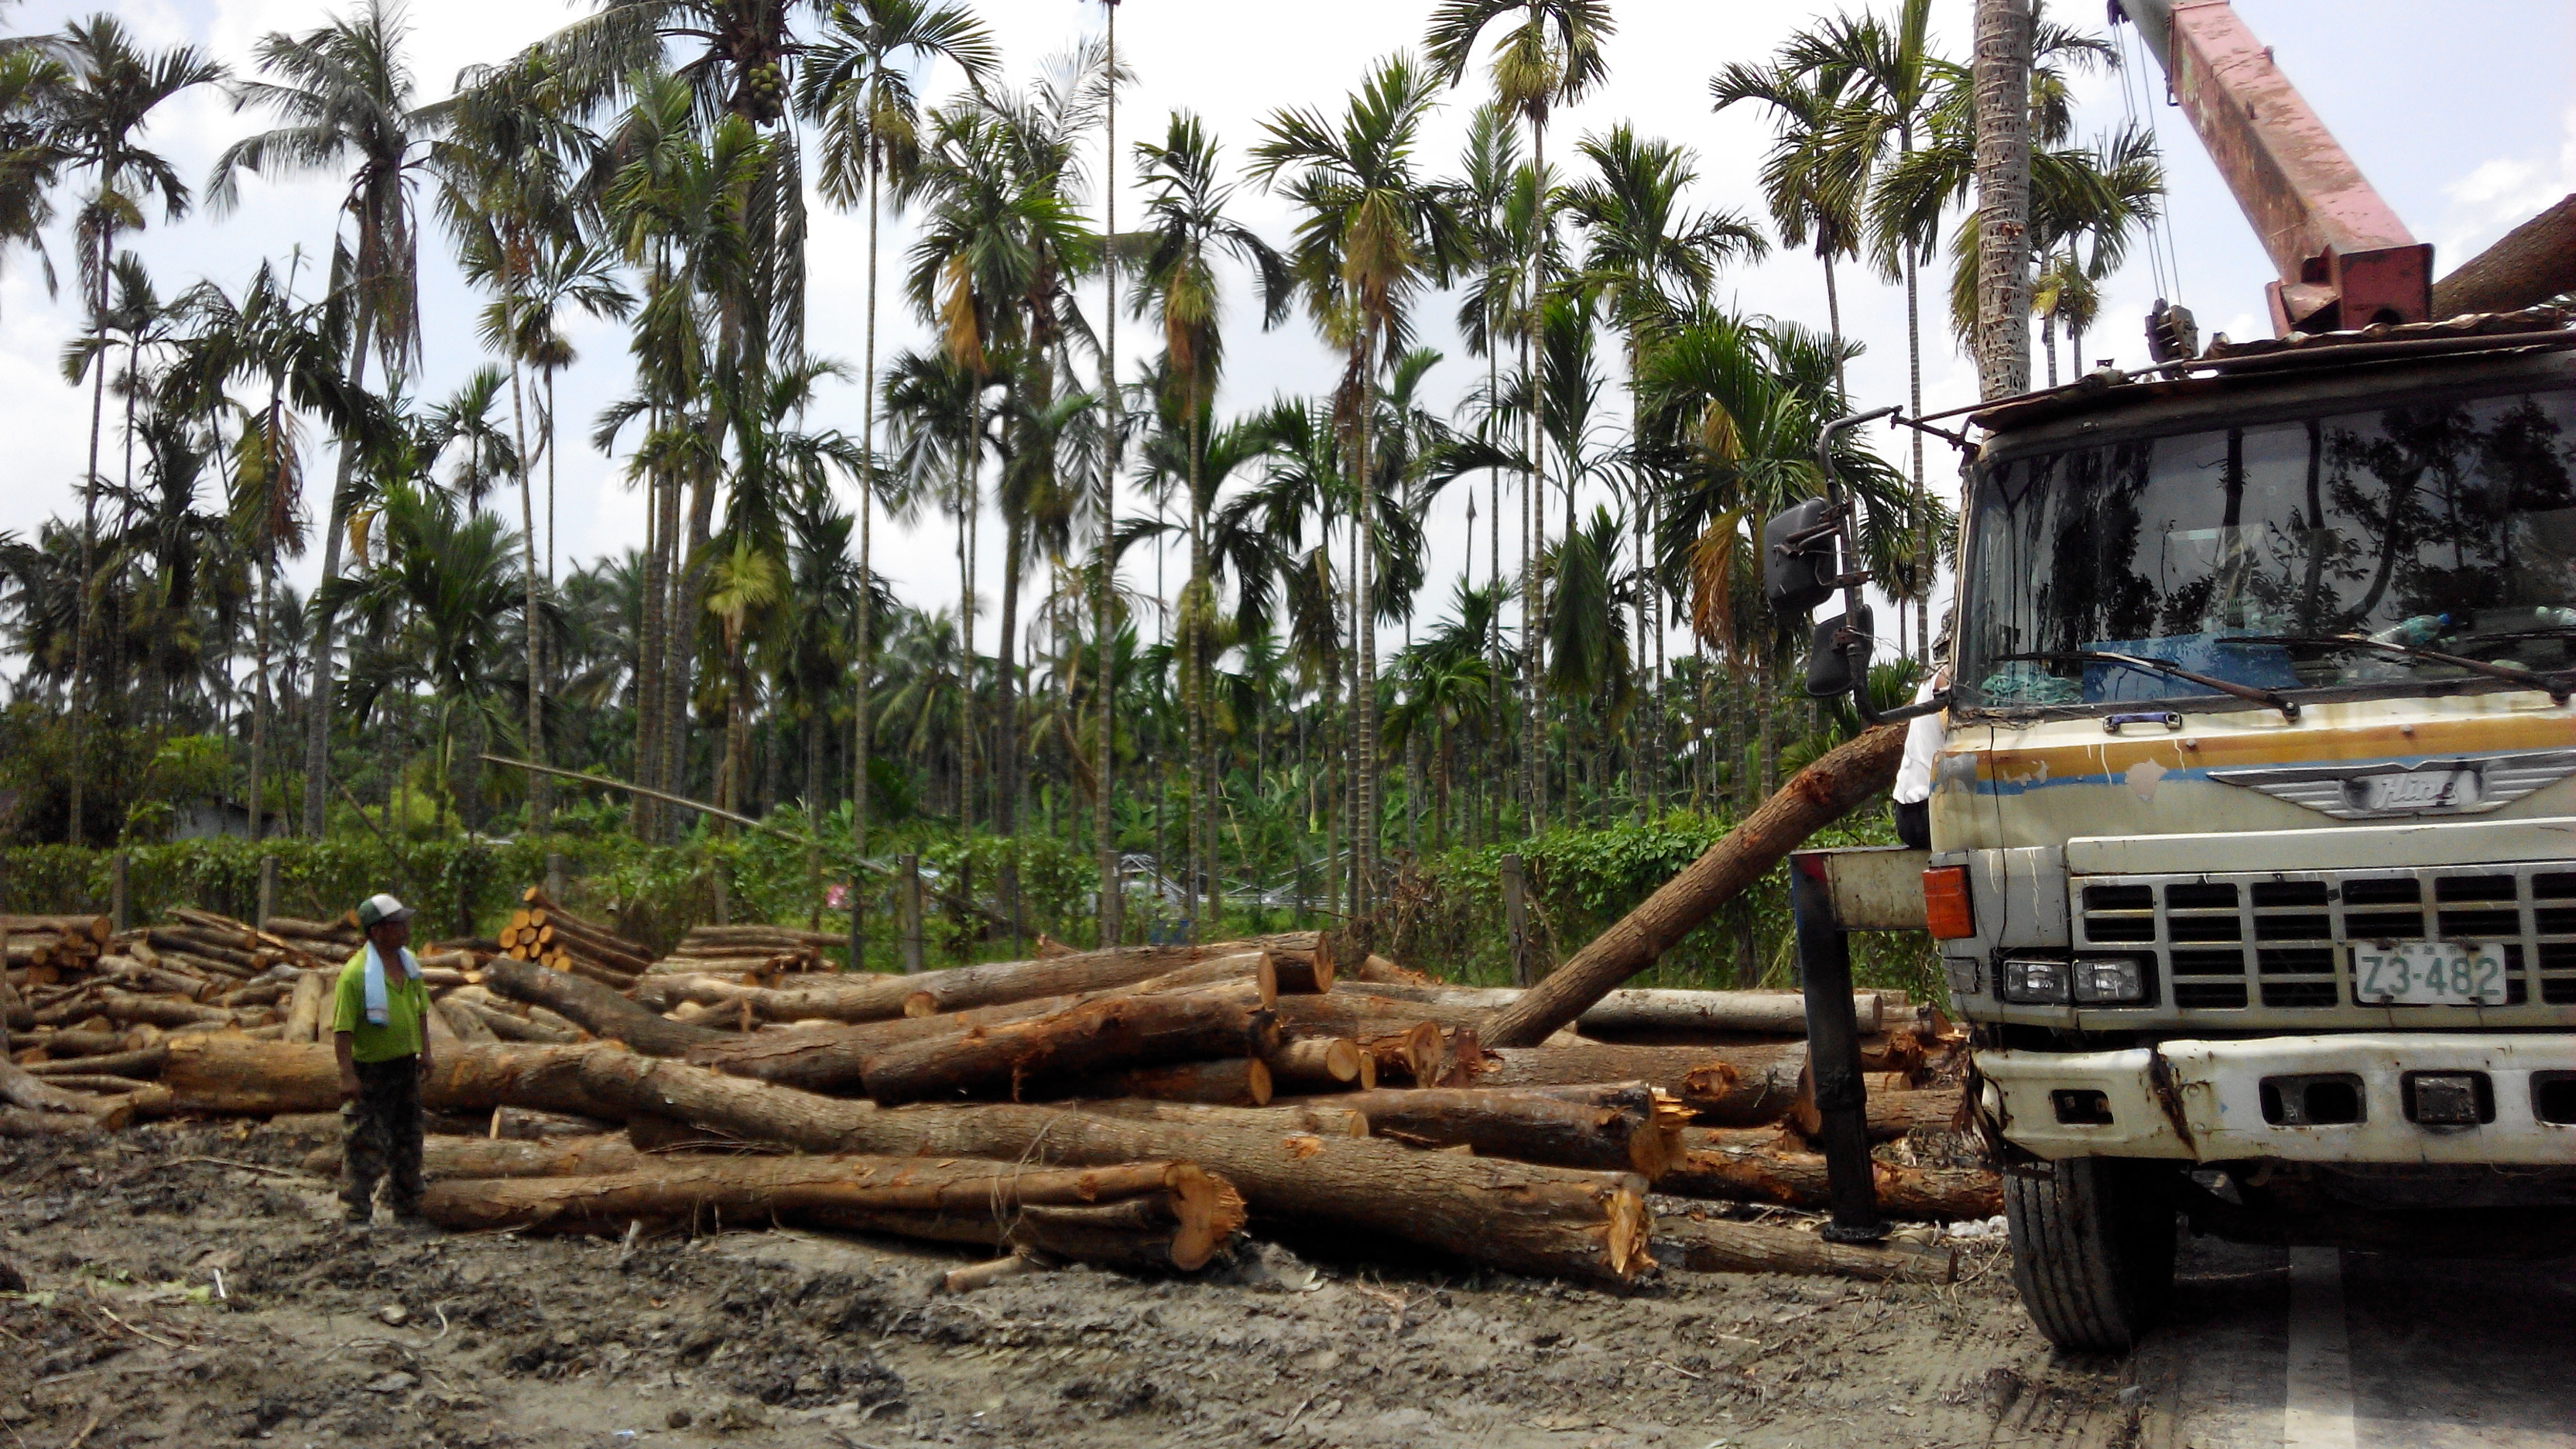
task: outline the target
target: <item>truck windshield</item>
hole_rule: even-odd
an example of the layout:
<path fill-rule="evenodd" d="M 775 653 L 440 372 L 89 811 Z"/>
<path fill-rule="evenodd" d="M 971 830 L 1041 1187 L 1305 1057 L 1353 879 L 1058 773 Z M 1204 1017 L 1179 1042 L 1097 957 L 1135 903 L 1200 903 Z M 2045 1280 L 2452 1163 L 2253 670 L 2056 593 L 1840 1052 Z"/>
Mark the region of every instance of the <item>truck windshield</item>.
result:
<path fill-rule="evenodd" d="M 2335 647 L 2334 636 L 2357 635 L 2544 673 L 2576 666 L 2576 392 L 2544 392 L 2472 401 L 2398 406 L 2304 420 L 2077 447 L 2010 460 L 1981 471 L 1972 484 L 1957 679 L 1962 704 L 2003 708 L 2181 698 L 2213 692 L 2167 675 L 2066 656 L 2102 651 L 2152 659 L 2252 687 L 2276 690 L 2490 678 L 2447 663 L 2383 651 Z"/>

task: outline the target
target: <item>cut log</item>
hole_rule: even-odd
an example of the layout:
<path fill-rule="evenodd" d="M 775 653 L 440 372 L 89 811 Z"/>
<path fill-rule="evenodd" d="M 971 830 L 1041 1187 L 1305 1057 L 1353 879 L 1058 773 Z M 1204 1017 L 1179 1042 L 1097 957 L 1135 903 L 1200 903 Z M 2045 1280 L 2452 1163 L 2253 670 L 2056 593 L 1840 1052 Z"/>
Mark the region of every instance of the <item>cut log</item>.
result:
<path fill-rule="evenodd" d="M 423 1173 L 431 1179 L 465 1180 L 528 1177 L 579 1177 L 640 1170 L 667 1159 L 639 1151 L 622 1132 L 592 1136 L 527 1140 L 463 1136 L 431 1136 L 424 1140 Z M 319 1170 L 335 1171 L 342 1151 L 335 1145 L 305 1159 L 309 1170 L 327 1155 Z"/>
<path fill-rule="evenodd" d="M 1380 956 L 1371 954 L 1363 957 L 1358 966 L 1342 973 L 1344 979 L 1376 984 L 1439 985 L 1437 978 L 1407 969 Z"/>
<path fill-rule="evenodd" d="M 5 970 L 0 970 L 0 1031 L 26 1031 L 33 1027 L 32 1010 L 13 984 Z"/>
<path fill-rule="evenodd" d="M 170 1090 L 158 1112 L 259 1116 L 334 1111 L 341 1105 L 336 1064 L 330 1045 L 257 1041 L 234 1033 L 190 1033 L 169 1038 L 160 1084 Z M 485 1113 L 501 1105 L 525 1106 L 614 1120 L 627 1116 L 626 1107 L 605 1105 L 582 1085 L 581 1066 L 586 1054 L 601 1051 L 630 1056 L 620 1048 L 587 1044 L 573 1047 L 464 1045 L 436 1054 L 433 1072 L 423 1081 L 423 1101 L 431 1109 Z"/>
<path fill-rule="evenodd" d="M 166 1029 L 201 1023 L 231 1026 L 238 1018 L 232 1010 L 218 1006 L 195 1003 L 165 996 L 145 996 L 103 987 L 94 997 L 94 1010 L 112 1021 L 132 1023 L 149 1023 Z"/>
<path fill-rule="evenodd" d="M 61 1136 L 80 1137 L 94 1136 L 108 1129 L 100 1117 L 86 1111 L 41 1112 L 11 1107 L 0 1106 L 0 1138 L 28 1138 Z"/>
<path fill-rule="evenodd" d="M 823 1092 L 862 1086 L 865 1059 L 906 1042 L 954 1035 L 965 1028 L 1036 1019 L 1080 1004 L 1080 998 L 1068 996 L 936 1016 L 857 1023 L 804 1026 L 725 1035 L 689 1049 L 687 1061 L 737 1075 Z"/>
<path fill-rule="evenodd" d="M 847 935 L 778 925 L 756 924 L 721 925 L 702 924 L 691 927 L 685 935 L 682 944 L 744 942 L 773 943 L 818 950 L 847 948 Z"/>
<path fill-rule="evenodd" d="M 92 1113 L 96 1105 L 93 1100 L 49 1084 L 11 1061 L 0 1059 L 0 1104 L 42 1113 Z"/>
<path fill-rule="evenodd" d="M 710 1029 L 671 1022 L 594 981 L 503 957 L 493 959 L 485 969 L 486 985 L 495 992 L 561 1014 L 600 1037 L 621 1041 L 647 1055 L 676 1057 L 717 1035 Z"/>
<path fill-rule="evenodd" d="M 290 1000 L 283 1039 L 292 1042 L 307 1042 L 320 1040 L 322 1026 L 333 982 L 325 972 L 308 972 L 299 977 Z"/>
<path fill-rule="evenodd" d="M 1245 1215 L 1241 1197 L 1222 1179 L 1188 1163 L 1158 1162 L 1053 1170 L 992 1163 L 841 1156 L 666 1161 L 613 1175 L 434 1182 L 423 1202 L 424 1215 L 445 1226 L 476 1230 L 515 1226 L 617 1231 L 634 1219 L 696 1219 L 703 1215 L 755 1220 L 782 1214 L 826 1214 L 832 1219 L 939 1240 L 1020 1246 L 1013 1222 L 1027 1210 L 1046 1208 L 1103 1209 L 1145 1199 L 1147 1204 L 1111 1219 L 1093 1218 L 1092 1227 L 1122 1226 L 1132 1234 L 1160 1229 L 1164 1265 L 1185 1270 L 1201 1267 L 1240 1229 Z M 1079 1256 L 1077 1241 L 1058 1234 L 1044 1249 Z"/>
<path fill-rule="evenodd" d="M 129 1033 L 114 1031 L 60 1030 L 19 1038 L 20 1049 L 32 1043 L 42 1049 L 50 1059 L 59 1061 L 68 1058 L 94 1057 L 123 1052 L 130 1048 Z"/>
<path fill-rule="evenodd" d="M 1767 1129 L 1714 1130 L 1687 1129 L 1681 1159 L 1655 1182 L 1655 1191 L 1673 1196 L 1764 1203 L 1819 1210 L 1830 1205 L 1825 1160 L 1794 1135 Z M 1993 1173 L 1973 1168 L 1909 1167 L 1874 1161 L 1872 1167 L 1879 1207 L 1891 1215 L 1947 1221 L 1988 1218 L 2002 1211 L 2000 1179 Z"/>
<path fill-rule="evenodd" d="M 166 1062 L 167 1047 L 157 1044 L 135 1050 L 70 1058 L 29 1065 L 26 1069 L 30 1074 L 42 1078 L 52 1078 L 64 1075 L 104 1075 L 127 1078 L 148 1079 L 157 1078 Z"/>
<path fill-rule="evenodd" d="M 1476 1084 L 1490 1087 L 1559 1086 L 1610 1081 L 1642 1081 L 1675 1097 L 1703 1122 L 1728 1126 L 1756 1126 L 1781 1120 L 1797 1102 L 1804 1056 L 1796 1049 L 1677 1047 L 1645 1047 L 1587 1043 L 1567 1046 L 1490 1050 L 1483 1053 Z"/>
<path fill-rule="evenodd" d="M 423 1093 L 432 1108 L 476 1109 L 510 1104 L 606 1118 L 666 1120 L 711 1137 L 777 1144 L 804 1151 L 985 1158 L 1044 1166 L 1187 1159 L 1234 1182 L 1256 1213 L 1376 1234 L 1514 1271 L 1624 1284 L 1651 1268 L 1643 1180 L 1632 1173 L 1583 1171 L 1414 1150 L 1392 1142 L 1278 1130 L 1274 1109 L 1236 1111 L 1147 1102 L 1145 1108 L 1194 1115 L 1186 1123 L 1017 1104 L 880 1109 L 643 1056 L 606 1043 L 576 1047 L 466 1046 L 440 1057 Z M 170 1090 L 152 1111 L 315 1112 L 337 1107 L 336 1070 L 327 1047 L 261 1043 L 211 1035 L 173 1040 L 162 1084 Z"/>
<path fill-rule="evenodd" d="M 2431 291 L 2431 317 L 2437 321 L 2465 314 L 2519 311 L 2576 290 L 2576 195 L 2570 195 L 2525 221 L 2488 248 L 2433 284 Z"/>
<path fill-rule="evenodd" d="M 1100 997 L 1116 994 L 1152 994 L 1199 990 L 1240 983 L 1256 994 L 1262 1007 L 1274 1004 L 1279 990 L 1273 978 L 1262 972 L 1266 952 L 1238 952 L 1193 963 L 1131 985 L 1108 988 L 1090 995 Z"/>
<path fill-rule="evenodd" d="M 1357 1111 L 1367 1119 L 1372 1134 L 1423 1146 L 1466 1146 L 1478 1155 L 1568 1167 L 1625 1169 L 1652 1181 L 1682 1155 L 1682 1130 L 1689 1114 L 1676 1102 L 1637 1082 L 1563 1089 L 1389 1089 L 1331 1097 L 1329 1106 Z"/>
<path fill-rule="evenodd" d="M 1924 1249 L 1898 1239 L 1879 1246 L 1839 1244 L 1786 1227 L 1668 1214 L 1656 1221 L 1653 1246 L 1666 1261 L 1687 1271 L 1709 1273 L 1772 1273 L 1813 1276 L 1839 1276 L 1868 1281 L 1947 1282 L 1955 1278 L 1955 1256 L 1944 1249 Z"/>
<path fill-rule="evenodd" d="M 1276 1100 L 1267 1107 L 1253 1108 L 1161 1101 L 1139 1098 L 1099 1098 L 1068 1103 L 1073 1109 L 1092 1114 L 1182 1125 L 1207 1124 L 1286 1134 L 1306 1133 L 1333 1137 L 1364 1138 L 1370 1135 L 1367 1118 L 1328 1099 Z"/>
<path fill-rule="evenodd" d="M 541 947 L 551 947 L 629 975 L 639 975 L 649 970 L 653 963 L 650 954 L 635 945 L 609 936 L 592 934 L 568 920 L 555 917 L 537 928 L 536 943 Z"/>
<path fill-rule="evenodd" d="M 683 999 L 717 1002 L 748 1001 L 760 1020 L 870 1022 L 904 1017 L 908 1002 L 920 993 L 941 1016 L 980 1007 L 1129 986 L 1205 960 L 1277 946 L 1312 946 L 1312 932 L 1204 946 L 1126 948 L 948 969 L 906 976 L 875 973 L 839 973 L 833 983 L 792 990 L 771 990 L 697 978 L 685 991 L 661 981 L 638 989 L 648 1003 L 663 1010 Z"/>
<path fill-rule="evenodd" d="M 441 1004 L 453 1010 L 473 1013 L 490 1033 L 504 1041 L 559 1044 L 568 1044 L 582 1039 L 582 1034 L 575 1030 L 565 1030 L 522 1017 L 482 1000 L 460 999 L 461 993 L 444 999 Z"/>
<path fill-rule="evenodd" d="M 1265 1059 L 1274 1082 L 1293 1091 L 1334 1091 L 1358 1086 L 1365 1066 L 1373 1060 L 1350 1038 L 1310 1038 L 1285 1042 Z"/>
<path fill-rule="evenodd" d="M 1163 1101 L 1242 1107 L 1265 1107 L 1273 1097 L 1273 1076 L 1261 1059 L 1245 1057 L 1140 1068 L 1120 1073 L 1076 1079 L 1063 1085 L 1054 1095 L 1075 1098 L 1131 1097 Z"/>
<path fill-rule="evenodd" d="M 500 1039 L 480 1015 L 462 1003 L 436 1001 L 431 1004 L 431 1012 L 437 1015 L 458 1040 L 468 1042 L 495 1042 Z"/>
<path fill-rule="evenodd" d="M 1022 1083 L 1049 1077 L 1069 1077 L 1168 1062 L 1260 1055 L 1278 1044 L 1278 1029 L 1269 1014 L 1217 994 L 1189 994 L 1110 997 L 1045 1017 L 992 1027 L 973 1027 L 954 1037 L 924 1039 L 889 1049 L 866 1062 L 862 1079 L 868 1095 L 883 1106 L 1006 1089 L 1015 1094 Z"/>
<path fill-rule="evenodd" d="M 1621 1041 L 1637 1034 L 1663 1033 L 1676 1038 L 1803 1037 L 1805 1030 L 1803 999 L 1797 992 L 1728 990 L 1623 989 L 1611 992 L 1577 1019 L 1573 1027 L 1588 1037 Z M 1364 983 L 1344 987 L 1344 991 L 1406 1001 L 1438 1003 L 1464 1010 L 1491 1011 L 1513 1005 L 1525 994 L 1521 989 Z M 1854 994 L 1855 1013 L 1864 1036 L 1880 1031 L 1884 995 L 1874 990 Z"/>
<path fill-rule="evenodd" d="M 81 937 L 100 947 L 104 947 L 111 937 L 111 922 L 107 916 L 82 914 L 52 915 L 0 914 L 0 934 L 11 936 L 43 934 Z"/>
<path fill-rule="evenodd" d="M 1867 1133 L 1872 1140 L 1892 1140 L 1917 1130 L 1942 1132 L 1959 1130 L 1958 1118 L 1964 1101 L 1960 1087 L 1890 1090 L 1871 1088 L 1865 1096 Z M 1821 1132 L 1822 1120 L 1813 1103 L 1812 1078 L 1802 1080 L 1800 1095 L 1786 1118 L 1787 1125 L 1802 1137 L 1813 1139 Z"/>
<path fill-rule="evenodd" d="M 1332 990 L 1338 972 L 1329 935 L 1319 937 L 1316 945 L 1310 950 L 1278 949 L 1265 953 L 1265 972 L 1271 979 L 1275 993 L 1312 994 Z"/>
<path fill-rule="evenodd" d="M 1763 875 L 1810 835 L 1891 786 L 1902 751 L 1905 725 L 1878 726 L 1834 749 L 1798 773 L 1756 811 L 1630 913 L 1595 938 L 1518 1001 L 1497 1011 L 1480 1028 L 1480 1038 L 1491 1046 L 1535 1046 L 1585 1012 Z"/>
<path fill-rule="evenodd" d="M 614 1132 L 619 1124 L 587 1116 L 506 1105 L 493 1109 L 488 1136 L 496 1140 L 536 1141 L 587 1138 Z"/>

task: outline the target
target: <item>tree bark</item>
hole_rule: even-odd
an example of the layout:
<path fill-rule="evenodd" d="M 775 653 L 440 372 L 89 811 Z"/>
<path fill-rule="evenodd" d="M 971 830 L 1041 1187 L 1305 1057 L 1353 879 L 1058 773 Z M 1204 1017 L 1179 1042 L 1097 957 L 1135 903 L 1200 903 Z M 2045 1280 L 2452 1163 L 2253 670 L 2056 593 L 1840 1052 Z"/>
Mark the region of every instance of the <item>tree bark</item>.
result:
<path fill-rule="evenodd" d="M 1262 1054 L 1278 1045 L 1278 1028 L 1270 1014 L 1222 996 L 1181 994 L 1106 998 L 1046 1017 L 991 1027 L 971 1027 L 956 1036 L 926 1039 L 890 1049 L 865 1062 L 862 1078 L 868 1095 L 883 1106 L 996 1090 L 1018 1093 L 1024 1082 L 1177 1061 Z"/>
<path fill-rule="evenodd" d="M 331 661 L 335 621 L 330 610 L 321 605 L 321 595 L 338 577 L 348 517 L 346 506 L 358 450 L 354 440 L 342 436 L 332 494 L 327 507 L 322 571 L 313 593 L 306 678 L 307 732 L 302 831 L 306 838 L 319 840 L 324 832 L 333 690 Z M 348 385 L 353 394 L 364 391 L 373 320 L 371 309 L 362 302 L 357 307 L 349 353 Z"/>
<path fill-rule="evenodd" d="M 1328 1105 L 1360 1112 L 1373 1134 L 1427 1147 L 1467 1146 L 1478 1155 L 1568 1167 L 1633 1171 L 1652 1182 L 1681 1157 L 1686 1108 L 1642 1084 L 1632 1082 L 1551 1089 L 1386 1089 L 1335 1096 Z"/>
<path fill-rule="evenodd" d="M 1480 1087 L 1554 1087 L 1606 1082 L 1641 1081 L 1676 1098 L 1701 1121 L 1734 1126 L 1752 1126 L 1780 1121 L 1798 1101 L 1800 1059 L 1734 1053 L 1714 1048 L 1581 1044 L 1568 1046 L 1493 1049 L 1483 1052 L 1475 1082 Z"/>
<path fill-rule="evenodd" d="M 2034 29 L 2033 0 L 1976 0 L 1973 63 L 1974 157 L 1979 233 L 1975 354 L 1981 398 L 1990 399 L 2026 392 L 2030 385 L 2031 256 L 2029 238 L 2031 139 L 2029 95 Z"/>
<path fill-rule="evenodd" d="M 1955 1087 L 1868 1091 L 1866 1098 L 1866 1123 L 1868 1135 L 1872 1140 L 1893 1140 L 1914 1131 L 1953 1131 L 1964 1100 L 1961 1089 Z M 1812 1139 L 1820 1133 L 1823 1122 L 1815 1107 L 1811 1084 L 1802 1093 L 1786 1117 L 1787 1125 L 1801 1136 Z"/>
<path fill-rule="evenodd" d="M 1479 1029 L 1481 1039 L 1493 1045 L 1533 1046 L 1582 1014 L 1764 874 L 1809 835 L 1891 785 L 1903 746 L 1903 725 L 1877 726 L 1811 764 L 1693 863 L 1516 1002 L 1495 1012 Z"/>
<path fill-rule="evenodd" d="M 1651 1268 L 1643 1181 L 1630 1173 L 1588 1172 L 1411 1150 L 1390 1142 L 1278 1129 L 1278 1109 L 1242 1112 L 1147 1103 L 1145 1117 L 1012 1104 L 887 1109 L 725 1076 L 600 1043 L 577 1047 L 462 1047 L 441 1056 L 423 1091 L 432 1109 L 484 1110 L 507 1104 L 613 1119 L 667 1121 L 701 1133 L 811 1152 L 995 1159 L 1038 1166 L 1190 1160 L 1236 1184 L 1254 1212 L 1384 1235 L 1509 1270 L 1624 1284 Z M 261 1114 L 326 1111 L 338 1106 L 336 1070 L 329 1047 L 256 1042 L 210 1034 L 174 1039 L 155 1111 Z"/>
<path fill-rule="evenodd" d="M 524 1226 L 615 1231 L 635 1219 L 759 1218 L 821 1210 L 833 1214 L 864 1213 L 877 1230 L 902 1231 L 919 1215 L 931 1231 L 906 1234 L 1006 1246 L 1013 1242 L 1012 1221 L 1024 1208 L 1149 1206 L 1128 1220 L 1137 1233 L 1161 1229 L 1168 1265 L 1186 1270 L 1203 1266 L 1245 1221 L 1243 1201 L 1224 1180 L 1186 1162 L 1146 1162 L 1117 1166 L 1046 1170 L 984 1162 L 838 1156 L 664 1160 L 600 1176 L 450 1180 L 433 1184 L 423 1202 L 424 1214 L 445 1226 L 471 1230 Z"/>
<path fill-rule="evenodd" d="M 1797 992 L 1729 990 L 1625 989 L 1610 992 L 1574 1021 L 1575 1030 L 1585 1033 L 1662 1032 L 1803 1037 L 1805 1030 L 1803 999 Z M 1515 1004 L 1527 994 L 1523 989 L 1372 983 L 1343 991 L 1478 1010 L 1491 1010 Z M 1855 992 L 1855 1010 L 1863 1035 L 1879 1031 L 1883 1000 L 1877 991 Z"/>
<path fill-rule="evenodd" d="M 1199 946 L 1132 947 L 955 968 L 906 976 L 865 974 L 854 980 L 795 990 L 769 990 L 702 981 L 683 987 L 656 981 L 643 988 L 650 1000 L 665 1001 L 684 991 L 686 999 L 748 1001 L 757 1019 L 772 1021 L 819 1020 L 873 1022 L 902 1017 L 917 1000 L 939 1014 L 1133 985 L 1203 962 L 1265 949 L 1312 949 L 1314 933 L 1291 934 Z"/>
<path fill-rule="evenodd" d="M 1140 1098 L 1149 1100 L 1253 1108 L 1268 1106 L 1274 1094 L 1273 1072 L 1260 1057 L 1241 1057 L 1138 1068 L 1110 1075 L 1078 1079 L 1066 1085 L 1060 1095 L 1076 1099 Z"/>
<path fill-rule="evenodd" d="M 2433 284 L 2430 313 L 2435 321 L 2463 314 L 2520 310 L 2576 289 L 2576 195 L 2570 195 L 2512 230 L 2493 245 Z"/>
<path fill-rule="evenodd" d="M 1369 1069 L 1373 1060 L 1359 1049 L 1357 1043 L 1347 1038 L 1309 1038 L 1285 1042 L 1265 1059 L 1274 1082 L 1302 1091 L 1338 1091 L 1357 1086 L 1374 1087 L 1374 1072 Z"/>
<path fill-rule="evenodd" d="M 1655 1223 L 1654 1247 L 1684 1271 L 1711 1273 L 1770 1273 L 1811 1276 L 1838 1276 L 1870 1281 L 1945 1283 L 1954 1276 L 1955 1260 L 1951 1252 L 1894 1242 L 1887 1246 L 1846 1245 L 1824 1241 L 1817 1235 L 1783 1227 L 1669 1214 Z"/>
<path fill-rule="evenodd" d="M 577 1023 L 599 1037 L 616 1040 L 650 1056 L 677 1057 L 717 1035 L 711 1029 L 668 1021 L 603 985 L 576 974 L 551 969 L 501 956 L 484 966 L 485 984 L 498 994 L 549 1009 Z"/>
<path fill-rule="evenodd" d="M 1681 1159 L 1655 1182 L 1656 1191 L 1672 1196 L 1765 1203 L 1811 1209 L 1830 1206 L 1825 1160 L 1794 1135 L 1757 1128 L 1742 1130 L 1687 1129 Z M 2000 1181 L 1994 1173 L 1972 1168 L 1906 1167 L 1875 1161 L 1872 1167 L 1879 1207 L 1890 1214 L 1950 1221 L 1988 1218 L 2002 1211 Z"/>

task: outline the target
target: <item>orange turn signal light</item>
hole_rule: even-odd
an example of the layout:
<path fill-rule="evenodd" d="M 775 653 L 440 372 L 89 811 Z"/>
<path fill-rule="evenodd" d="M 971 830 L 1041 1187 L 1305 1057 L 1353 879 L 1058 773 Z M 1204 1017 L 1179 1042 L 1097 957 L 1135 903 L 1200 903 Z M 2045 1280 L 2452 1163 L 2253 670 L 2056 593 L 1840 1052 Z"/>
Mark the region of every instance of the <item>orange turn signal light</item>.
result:
<path fill-rule="evenodd" d="M 1925 869 L 1922 876 L 1927 925 L 1930 934 L 1937 940 L 1953 940 L 1976 935 L 1966 866 L 1945 866 Z"/>

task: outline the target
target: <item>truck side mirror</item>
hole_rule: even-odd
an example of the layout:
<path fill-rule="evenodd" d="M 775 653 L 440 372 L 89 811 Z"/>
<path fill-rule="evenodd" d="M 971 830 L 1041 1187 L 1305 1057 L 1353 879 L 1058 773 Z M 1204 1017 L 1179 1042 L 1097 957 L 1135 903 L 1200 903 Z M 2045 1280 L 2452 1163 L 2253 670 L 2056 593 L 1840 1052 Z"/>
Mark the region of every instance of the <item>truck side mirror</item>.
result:
<path fill-rule="evenodd" d="M 1847 696 L 1866 682 L 1869 663 L 1872 613 L 1864 607 L 1850 631 L 1856 636 L 1848 645 L 1842 640 L 1848 618 L 1841 614 L 1815 624 L 1806 665 L 1805 692 L 1811 698 L 1823 699 Z"/>
<path fill-rule="evenodd" d="M 1840 572 L 1838 531 L 1832 527 L 1833 509 L 1824 499 L 1808 499 L 1777 514 L 1763 526 L 1761 541 L 1765 598 L 1783 619 L 1803 619 L 1814 607 L 1832 596 Z"/>

